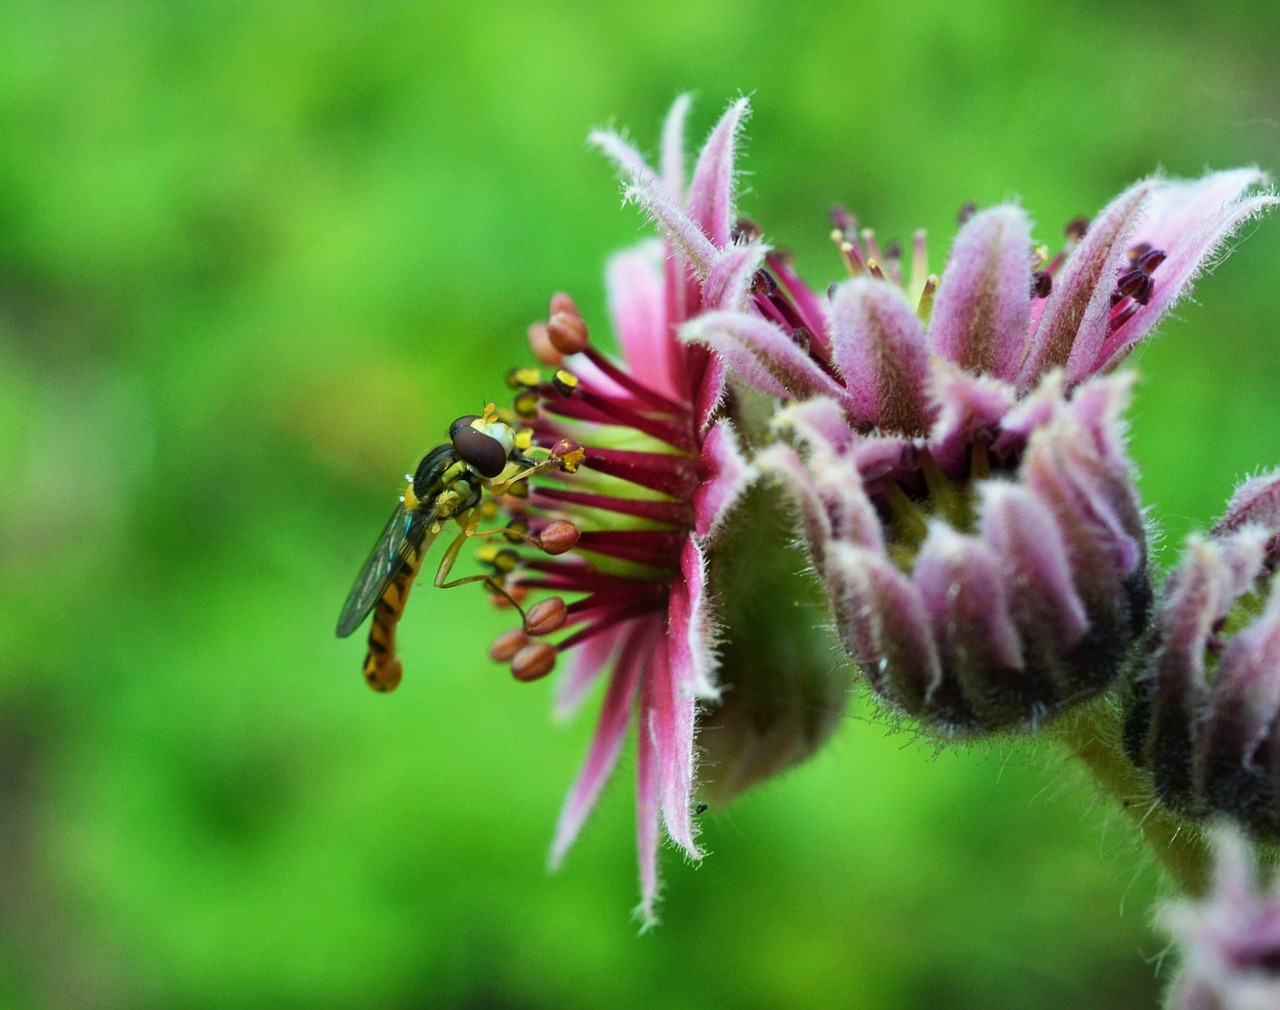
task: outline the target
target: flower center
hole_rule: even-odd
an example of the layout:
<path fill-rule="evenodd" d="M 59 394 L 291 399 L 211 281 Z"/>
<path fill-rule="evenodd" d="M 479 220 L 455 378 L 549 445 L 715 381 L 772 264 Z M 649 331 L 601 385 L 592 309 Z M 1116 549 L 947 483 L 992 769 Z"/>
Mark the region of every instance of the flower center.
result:
<path fill-rule="evenodd" d="M 514 368 L 507 379 L 514 393 L 514 410 L 531 430 L 533 442 L 546 448 L 567 440 L 582 447 L 584 454 L 576 473 L 544 473 L 530 483 L 528 497 L 506 499 L 507 512 L 538 538 L 554 523 L 571 524 L 579 533 L 570 553 L 556 558 L 515 552 L 510 580 L 520 593 L 543 590 L 576 598 L 545 611 L 546 622 L 526 620 L 523 629 L 503 635 L 490 651 L 495 660 L 510 661 L 516 678 L 529 681 L 550 672 L 556 656 L 630 620 L 666 609 L 671 580 L 679 572 L 681 551 L 694 526 L 693 494 L 700 481 L 697 456 L 700 441 L 692 408 L 661 394 L 591 345 L 585 322 L 567 295 L 553 297 L 549 321 L 532 326 L 529 339 L 539 360 L 556 371 L 548 381 L 539 368 Z M 543 637 L 568 629 L 569 633 L 552 644 Z M 574 371 L 563 369 L 568 357 Z"/>

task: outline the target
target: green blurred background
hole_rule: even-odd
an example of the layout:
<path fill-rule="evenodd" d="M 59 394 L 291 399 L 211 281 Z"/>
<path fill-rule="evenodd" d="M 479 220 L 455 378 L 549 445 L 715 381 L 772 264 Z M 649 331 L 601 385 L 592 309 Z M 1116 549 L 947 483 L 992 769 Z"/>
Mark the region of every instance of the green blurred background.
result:
<path fill-rule="evenodd" d="M 666 851 L 663 926 L 638 939 L 630 756 L 561 874 L 543 869 L 551 828 L 594 721 L 552 726 L 546 684 L 517 685 L 483 653 L 505 622 L 474 591 L 419 592 L 401 634 L 408 676 L 397 695 L 375 697 L 360 681 L 361 642 L 332 638 L 335 614 L 409 467 L 453 418 L 493 397 L 551 291 L 568 289 L 603 333 L 603 257 L 644 232 L 604 162 L 583 145 L 588 127 L 617 122 L 652 151 L 664 109 L 681 89 L 696 91 L 695 136 L 741 91 L 753 94 L 742 205 L 820 286 L 841 273 L 827 239 L 826 206 L 840 199 L 887 237 L 928 226 L 939 263 L 961 204 L 1021 196 L 1045 241 L 1156 165 L 1182 175 L 1248 162 L 1280 168 L 1279 28 L 1272 3 L 1156 4 L 954 6 L 941 0 L 786 11 L 779 4 L 516 5 L 6 2 L 0 9 L 0 592 L 0 1007 L 107 1007 L 1154 1007 L 1162 940 L 1146 923 L 1161 882 L 1130 834 L 1049 747 L 1000 745 L 943 753 L 873 721 L 859 698 L 834 742 L 811 763 L 702 819 L 710 856 L 696 872 Z M 1274 345 L 1280 222 L 1265 223 L 1142 357 L 1133 447 L 1170 546 L 1213 518 L 1237 477 L 1280 460 Z"/>

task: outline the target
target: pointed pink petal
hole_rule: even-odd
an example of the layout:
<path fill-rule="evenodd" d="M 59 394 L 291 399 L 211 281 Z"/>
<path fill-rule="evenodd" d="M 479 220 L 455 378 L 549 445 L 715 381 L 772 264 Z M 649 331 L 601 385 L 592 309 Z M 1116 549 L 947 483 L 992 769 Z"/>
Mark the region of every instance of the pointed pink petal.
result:
<path fill-rule="evenodd" d="M 1144 180 L 1127 189 L 1099 214 L 1076 249 L 1071 252 L 1056 278 L 1018 377 L 1018 387 L 1024 391 L 1031 388 L 1049 369 L 1066 365 L 1071 376 L 1087 371 L 1078 364 L 1091 365 L 1107 333 L 1111 294 L 1114 289 L 1120 265 L 1125 259 L 1134 225 L 1147 198 L 1159 185 L 1159 180 Z"/>
<path fill-rule="evenodd" d="M 1135 373 L 1124 373 L 1083 382 L 1073 393 L 1069 413 L 1081 423 L 1092 438 L 1095 446 L 1104 461 L 1119 473 L 1128 474 L 1133 468 L 1127 452 L 1127 423 L 1125 415 L 1137 377 Z"/>
<path fill-rule="evenodd" d="M 1161 610 L 1162 640 L 1150 678 L 1149 694 L 1153 704 L 1145 756 L 1159 768 L 1169 766 L 1178 769 L 1178 779 L 1189 779 L 1189 771 L 1184 773 L 1191 751 L 1190 728 L 1198 722 L 1208 691 L 1205 669 L 1206 644 L 1216 622 L 1224 617 L 1231 603 L 1227 587 L 1227 576 L 1218 551 L 1205 538 L 1189 537 L 1183 557 L 1168 580 Z M 1190 781 L 1181 782 L 1182 791 L 1191 789 Z"/>
<path fill-rule="evenodd" d="M 1167 257 L 1150 275 L 1155 290 L 1147 304 L 1138 307 L 1135 313 L 1108 335 L 1088 370 L 1094 372 L 1113 367 L 1139 343 L 1190 288 L 1199 274 L 1210 262 L 1226 240 L 1245 223 L 1280 203 L 1274 195 L 1261 195 L 1225 206 L 1205 220 L 1167 251 Z"/>
<path fill-rule="evenodd" d="M 757 316 L 739 312 L 713 312 L 695 317 L 680 328 L 679 337 L 685 342 L 706 344 L 723 359 L 728 367 L 754 388 L 775 396 L 799 397 L 823 394 L 845 400 L 845 390 L 816 364 L 780 329 Z"/>
<path fill-rule="evenodd" d="M 654 649 L 642 699 L 641 725 L 651 733 L 661 770 L 660 792 L 662 817 L 669 837 L 693 859 L 701 859 L 702 853 L 695 844 L 691 810 L 695 758 L 693 749 L 695 705 L 694 698 L 681 690 L 664 642 L 659 638 Z"/>
<path fill-rule="evenodd" d="M 1213 680 L 1208 719 L 1202 730 L 1202 746 L 1212 766 L 1214 752 L 1227 751 L 1244 756 L 1246 765 L 1251 765 L 1268 734 L 1280 702 L 1280 583 L 1275 583 L 1272 589 L 1267 607 L 1258 619 L 1237 633 L 1226 645 Z"/>
<path fill-rule="evenodd" d="M 1134 241 L 1148 243 L 1154 248 L 1168 252 L 1202 227 L 1208 220 L 1238 201 L 1252 188 L 1266 186 L 1270 181 L 1268 175 L 1254 166 L 1210 173 L 1196 180 L 1172 180 L 1152 195 L 1143 219 L 1135 229 Z"/>
<path fill-rule="evenodd" d="M 929 341 L 934 352 L 972 372 L 987 373 L 1012 383 L 1026 350 L 1031 299 L 1031 237 L 1028 217 L 1021 207 L 1006 205 L 980 212 L 970 219 L 957 235 L 935 299 L 929 326 Z"/>
<path fill-rule="evenodd" d="M 691 183 L 689 198 L 689 213 L 716 247 L 727 246 L 733 223 L 734 167 L 735 146 L 738 132 L 748 113 L 749 103 L 745 97 L 732 104 L 712 132 L 700 154 Z"/>
<path fill-rule="evenodd" d="M 749 287 L 767 250 L 765 246 L 756 241 L 739 245 L 729 245 L 719 252 L 712 268 L 704 283 L 702 299 L 702 311 L 745 309 L 749 294 Z"/>
<path fill-rule="evenodd" d="M 991 547 L 978 538 L 962 535 L 942 521 L 933 521 L 913 568 L 912 579 L 929 616 L 934 638 L 944 655 L 950 652 L 951 666 L 963 679 L 965 665 L 974 664 L 987 673 L 995 667 L 1019 668 L 1023 665 L 1020 639 L 1010 612 L 1005 576 Z M 980 700 L 971 698 L 976 708 Z"/>
<path fill-rule="evenodd" d="M 672 581 L 665 633 L 670 645 L 670 671 L 677 693 L 692 698 L 714 699 L 720 697 L 714 676 L 715 663 L 714 650 L 717 634 L 705 587 L 706 557 L 696 541 L 689 537 L 681 552 L 681 578 Z"/>
<path fill-rule="evenodd" d="M 913 582 L 883 555 L 837 541 L 830 554 L 829 579 L 842 583 L 842 591 L 833 597 L 835 623 L 850 657 L 860 664 L 873 690 L 910 714 L 922 713 L 942 680 L 941 663 L 923 602 Z"/>
<path fill-rule="evenodd" d="M 968 467 L 975 434 L 983 430 L 994 432 L 1000 427 L 1016 401 L 1016 390 L 1005 382 L 991 377 L 975 375 L 944 363 L 936 363 L 934 369 L 933 394 L 936 417 L 929 435 L 929 448 L 940 468 L 949 476 L 958 477 Z"/>
<path fill-rule="evenodd" d="M 726 517 L 747 487 L 752 476 L 750 468 L 740 450 L 735 431 L 728 420 L 723 420 L 711 428 L 704 439 L 698 466 L 699 483 L 693 494 L 695 517 L 695 534 L 704 540 L 718 534 Z"/>
<path fill-rule="evenodd" d="M 1007 447 L 1024 445 L 1032 432 L 1046 425 L 1059 414 L 1066 399 L 1063 372 L 1055 369 L 1043 377 L 1031 392 L 1018 401 L 1005 417 L 1001 426 L 1001 433 L 997 438 L 993 447 L 997 452 L 1004 451 Z"/>
<path fill-rule="evenodd" d="M 1084 587 L 1088 606 L 1109 596 L 1118 600 L 1123 579 L 1145 563 L 1145 531 L 1131 481 L 1104 465 L 1079 423 L 1061 418 L 1033 432 L 1021 465 L 1025 484 L 1050 508 L 1066 540 L 1075 584 Z"/>
<path fill-rule="evenodd" d="M 1269 531 L 1259 526 L 1251 526 L 1222 537 L 1213 536 L 1213 540 L 1228 574 L 1228 591 L 1232 600 L 1255 588 L 1255 581 L 1264 574 L 1263 565 L 1268 559 Z"/>
<path fill-rule="evenodd" d="M 684 140 L 686 119 L 691 103 L 691 96 L 686 92 L 676 98 L 664 122 L 662 134 L 660 162 L 663 187 L 669 196 L 677 203 L 683 203 L 685 198 Z"/>
<path fill-rule="evenodd" d="M 678 252 L 681 259 L 690 266 L 700 280 L 707 277 L 716 258 L 717 248 L 706 236 L 695 222 L 654 184 L 638 184 L 629 185 L 624 192 L 624 200 L 638 205 L 643 208 L 657 226 L 665 239 Z"/>
<path fill-rule="evenodd" d="M 611 130 L 593 130 L 588 135 L 588 143 L 599 150 L 614 163 L 623 178 L 648 185 L 660 185 L 658 178 L 639 151 L 618 133 Z"/>
<path fill-rule="evenodd" d="M 694 417 L 698 432 L 706 432 L 716 419 L 718 410 L 725 398 L 728 371 L 724 362 L 719 356 L 711 354 L 707 348 L 688 347 L 689 359 L 695 358 L 698 351 L 704 351 L 707 357 L 704 374 L 694 397 Z"/>
<path fill-rule="evenodd" d="M 568 794 L 557 824 L 550 859 L 552 869 L 558 868 L 569 848 L 575 840 L 617 761 L 626 736 L 642 669 L 648 665 L 653 642 L 642 623 L 623 641 L 617 663 L 603 704 L 597 729 L 583 767 Z"/>
<path fill-rule="evenodd" d="M 1212 530 L 1213 536 L 1220 537 L 1250 524 L 1256 524 L 1273 533 L 1280 533 L 1280 469 L 1245 481 L 1238 486 L 1227 506 L 1226 512 Z"/>
<path fill-rule="evenodd" d="M 808 449 L 821 448 L 835 455 L 842 454 L 854 441 L 855 433 L 849 424 L 839 403 L 830 397 L 817 396 L 784 406 L 776 412 L 771 423 L 776 432 L 792 434 Z"/>
<path fill-rule="evenodd" d="M 657 866 L 660 823 L 660 763 L 651 734 L 642 727 L 638 734 L 636 800 L 637 845 L 641 892 L 641 904 L 636 910 L 642 922 L 642 931 L 650 928 L 657 923 L 654 910 L 658 895 L 659 883 Z"/>
<path fill-rule="evenodd" d="M 980 487 L 982 498 L 982 534 L 1000 558 L 1017 592 L 1036 600 L 1036 611 L 1050 614 L 1055 638 L 1070 646 L 1076 644 L 1087 630 L 1088 620 L 1083 603 L 1073 584 L 1066 545 L 1055 521 L 1048 508 L 1024 487 L 1007 481 L 985 481 Z"/>
<path fill-rule="evenodd" d="M 637 249 L 623 251 L 610 258 L 606 272 L 606 285 L 610 316 L 630 372 L 656 391 L 673 400 L 681 400 L 681 387 L 674 378 L 683 363 L 684 354 L 667 325 L 663 276 L 659 267 L 661 246 L 654 243 Z"/>
<path fill-rule="evenodd" d="M 566 720 L 575 714 L 586 696 L 603 673 L 609 668 L 620 639 L 630 632 L 629 626 L 621 625 L 610 631 L 590 637 L 569 652 L 569 668 L 558 680 L 554 691 L 553 714 L 558 720 Z"/>
<path fill-rule="evenodd" d="M 816 487 L 813 476 L 794 449 L 783 443 L 772 443 L 755 455 L 754 464 L 758 471 L 774 481 L 794 507 L 800 520 L 812 563 L 820 575 L 825 573 L 826 553 L 833 538 L 833 529 L 825 504 Z"/>
<path fill-rule="evenodd" d="M 849 399 L 859 418 L 883 429 L 915 435 L 923 434 L 929 429 L 929 363 L 925 332 L 918 316 L 898 287 L 883 281 L 858 277 L 841 285 L 834 297 L 831 310 L 830 336 L 835 363 L 845 381 Z"/>

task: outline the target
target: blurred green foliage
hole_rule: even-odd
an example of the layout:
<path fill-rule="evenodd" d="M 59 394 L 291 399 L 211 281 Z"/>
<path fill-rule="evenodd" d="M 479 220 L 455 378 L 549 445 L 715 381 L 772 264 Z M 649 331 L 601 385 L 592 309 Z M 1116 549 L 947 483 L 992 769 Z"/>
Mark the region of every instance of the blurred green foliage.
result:
<path fill-rule="evenodd" d="M 1181 175 L 1247 162 L 1280 168 L 1279 22 L 1269 1 L 1189 4 L 955 6 L 940 0 L 785 10 L 776 4 L 513 5 L 8 1 L 0 7 L 0 590 L 0 1005 L 65 1007 L 1153 1007 L 1161 940 L 1146 925 L 1159 882 L 1128 830 L 1047 747 L 1002 745 L 943 754 L 872 719 L 861 701 L 834 743 L 813 762 L 702 820 L 710 856 L 695 874 L 668 852 L 663 926 L 637 939 L 631 798 L 625 766 L 562 873 L 543 871 L 551 825 L 592 726 L 551 727 L 545 685 L 517 686 L 483 652 L 504 621 L 474 592 L 419 592 L 402 632 L 407 681 L 394 697 L 373 696 L 360 681 L 361 644 L 332 639 L 332 621 L 405 470 L 455 416 L 493 398 L 552 290 L 569 289 L 598 324 L 603 257 L 644 231 L 603 162 L 583 146 L 587 127 L 619 121 L 652 150 L 663 111 L 679 90 L 697 91 L 697 133 L 740 91 L 754 94 L 742 204 L 820 285 L 840 272 L 826 239 L 825 207 L 840 199 L 886 236 L 928 226 L 940 262 L 961 203 L 1020 196 L 1052 244 L 1062 224 L 1159 165 Z M 1148 498 L 1173 543 L 1213 518 L 1236 478 L 1280 460 L 1274 351 L 1280 222 L 1269 221 L 1143 354 L 1133 436 Z"/>

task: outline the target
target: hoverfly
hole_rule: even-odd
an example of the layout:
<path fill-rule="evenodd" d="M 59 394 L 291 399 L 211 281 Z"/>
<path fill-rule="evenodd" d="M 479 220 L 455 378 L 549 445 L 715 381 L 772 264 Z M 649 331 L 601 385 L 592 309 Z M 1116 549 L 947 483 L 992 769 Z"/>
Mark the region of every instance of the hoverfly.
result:
<path fill-rule="evenodd" d="M 448 441 L 426 453 L 411 476 L 400 500 L 355 581 L 342 608 L 335 633 L 342 639 L 352 634 L 373 611 L 363 676 L 374 691 L 393 691 L 401 680 L 402 666 L 395 652 L 395 629 L 425 555 L 448 519 L 456 519 L 462 529 L 441 560 L 433 585 L 441 589 L 481 581 L 515 604 L 505 588 L 490 575 L 473 575 L 447 582 L 448 575 L 468 536 L 512 535 L 509 530 L 478 531 L 484 492 L 505 493 L 512 485 L 550 466 L 568 468 L 577 462 L 550 455 L 539 463 L 525 454 L 530 448 L 530 432 L 516 430 L 499 418 L 492 403 L 482 415 L 463 415 L 450 424 Z"/>

